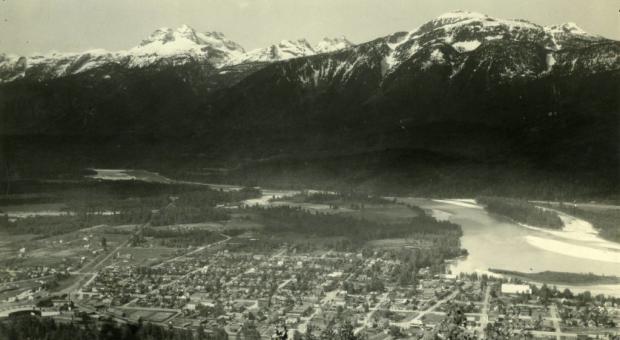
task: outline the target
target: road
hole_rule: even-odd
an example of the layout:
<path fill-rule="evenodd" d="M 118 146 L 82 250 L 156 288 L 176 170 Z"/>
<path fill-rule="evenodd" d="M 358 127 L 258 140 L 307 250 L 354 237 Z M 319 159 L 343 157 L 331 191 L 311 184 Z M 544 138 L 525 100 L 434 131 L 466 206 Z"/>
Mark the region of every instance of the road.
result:
<path fill-rule="evenodd" d="M 575 333 L 567 333 L 559 332 L 561 333 L 556 332 L 538 331 L 534 331 L 532 330 L 527 332 L 533 335 L 541 337 L 546 337 L 555 336 L 557 340 L 558 339 L 561 339 L 563 337 L 567 338 L 568 337 L 577 338 L 579 334 Z"/>
<path fill-rule="evenodd" d="M 380 306 L 384 304 L 388 298 L 389 294 L 384 292 L 380 300 L 376 303 L 374 307 L 371 308 L 362 322 L 362 325 L 354 329 L 354 334 L 357 335 L 360 331 L 369 326 L 369 323 L 372 317 L 376 311 L 380 309 Z"/>
<path fill-rule="evenodd" d="M 232 238 L 231 237 L 222 233 L 219 234 L 224 237 L 225 237 L 225 239 L 203 246 L 200 247 L 194 250 L 179 256 L 169 259 L 158 264 L 154 266 L 153 267 L 153 268 L 157 268 L 167 263 L 173 262 L 185 257 L 193 255 L 198 253 L 206 249 L 226 242 L 230 240 Z"/>
<path fill-rule="evenodd" d="M 486 337 L 485 330 L 488 324 L 489 320 L 488 313 L 488 309 L 490 297 L 490 293 L 491 287 L 487 285 L 485 290 L 485 294 L 483 302 L 480 318 L 479 335 L 482 340 Z"/>
<path fill-rule="evenodd" d="M 277 253 L 273 255 L 272 254 L 272 258 L 277 258 L 282 256 L 287 250 L 288 249 L 284 248 L 282 249 Z"/>
<path fill-rule="evenodd" d="M 96 272 L 99 266 L 100 266 L 108 260 L 119 250 L 124 247 L 128 244 L 129 240 L 123 243 L 116 248 L 108 254 L 100 261 L 93 265 L 93 263 L 98 260 L 96 258 L 91 261 L 77 271 L 69 273 L 72 275 L 94 275 L 87 283 L 83 285 L 79 285 L 80 280 L 68 287 L 64 289 L 59 292 L 61 294 L 69 294 L 74 291 L 92 282 L 96 276 Z M 15 284 L 23 284 L 29 282 L 50 278 L 56 275 L 48 275 L 46 276 L 37 278 L 18 281 L 3 283 L 5 284 L 0 284 L 1 289 L 4 285 Z M 85 271 L 85 269 L 91 267 L 93 268 L 89 271 Z"/>
<path fill-rule="evenodd" d="M 122 306 L 124 307 L 119 307 L 119 309 L 128 310 L 138 310 L 145 311 L 166 312 L 170 312 L 177 313 L 182 311 L 179 309 L 164 308 L 156 307 L 146 307 L 132 306 L 128 307 Z"/>
<path fill-rule="evenodd" d="M 130 241 L 130 239 L 122 243 L 107 255 L 100 261 L 93 265 L 91 263 L 95 261 L 93 261 L 76 272 L 71 275 L 92 275 L 90 279 L 83 283 L 83 279 L 80 279 L 73 284 L 59 292 L 60 295 L 65 294 L 71 295 L 73 293 L 79 290 L 83 287 L 88 285 L 95 279 L 98 274 L 98 269 L 116 253 L 122 248 L 127 246 Z M 87 272 L 83 271 L 90 266 L 90 270 Z"/>
<path fill-rule="evenodd" d="M 561 340 L 562 336 L 561 335 L 561 330 L 559 321 L 560 319 L 558 315 L 557 307 L 555 304 L 551 304 L 549 308 L 550 313 L 555 330 L 556 336 L 556 340 Z"/>
<path fill-rule="evenodd" d="M 284 281 L 284 282 L 280 284 L 277 288 L 279 290 L 286 286 L 286 285 L 294 279 L 291 278 Z"/>
<path fill-rule="evenodd" d="M 454 299 L 459 293 L 459 289 L 457 289 L 451 293 L 447 296 L 435 303 L 434 305 L 427 309 L 423 311 L 414 318 L 412 319 L 410 323 L 413 323 L 413 321 L 419 320 L 427 314 L 432 312 L 440 306 L 450 300 Z"/>
<path fill-rule="evenodd" d="M 156 268 L 162 266 L 163 264 L 173 262 L 178 260 L 187 256 L 193 255 L 202 251 L 206 249 L 226 242 L 232 238 L 229 236 L 224 234 L 220 234 L 225 237 L 225 239 L 200 247 L 194 250 L 179 256 L 169 259 L 151 267 Z M 187 277 L 192 274 L 205 269 L 206 268 L 202 267 L 189 272 L 168 283 L 161 286 L 160 288 L 167 287 Z M 125 304 L 121 307 L 125 308 L 139 300 L 139 297 L 136 297 Z"/>
<path fill-rule="evenodd" d="M 307 326 L 310 320 L 316 316 L 321 310 L 321 308 L 315 308 L 313 313 L 308 317 L 304 319 L 303 323 L 301 323 L 298 327 L 298 331 L 304 335 L 307 331 Z M 326 293 L 326 294 L 320 302 L 319 305 L 322 306 L 331 300 L 335 298 L 337 294 L 337 290 L 332 291 Z"/>

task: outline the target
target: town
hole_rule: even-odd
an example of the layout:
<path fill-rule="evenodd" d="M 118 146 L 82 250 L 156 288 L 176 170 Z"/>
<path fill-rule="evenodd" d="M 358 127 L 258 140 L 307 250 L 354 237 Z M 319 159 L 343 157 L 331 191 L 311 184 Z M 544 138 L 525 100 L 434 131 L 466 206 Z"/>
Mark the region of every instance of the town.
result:
<path fill-rule="evenodd" d="M 51 318 L 60 323 L 94 323 L 110 320 L 120 323 L 149 323 L 170 329 L 188 330 L 193 334 L 219 334 L 222 338 L 269 339 L 279 330 L 292 339 L 315 339 L 332 338 L 330 333 L 348 326 L 353 338 L 383 339 L 456 338 L 611 338 L 618 335 L 617 325 L 620 321 L 620 300 L 598 297 L 515 283 L 483 275 L 455 275 L 436 272 L 430 267 L 420 268 L 410 282 L 402 283 L 394 278 L 401 261 L 380 250 L 364 249 L 358 253 L 333 250 L 305 251 L 286 243 L 256 251 L 254 233 L 246 233 L 233 237 L 224 235 L 222 240 L 192 250 L 182 255 L 171 254 L 167 260 L 147 259 L 153 263 L 146 266 L 139 252 L 131 253 L 129 247 L 110 252 L 99 265 L 81 273 L 85 280 L 79 282 L 75 290 L 63 290 L 64 294 L 52 294 L 41 288 L 28 290 L 4 300 L 2 316 L 9 317 L 23 313 L 34 313 Z M 55 270 L 38 268 L 27 275 L 40 281 Z"/>
<path fill-rule="evenodd" d="M 155 338 L 202 339 L 491 339 L 522 338 L 557 339 L 584 338 L 613 338 L 619 336 L 620 299 L 609 296 L 574 292 L 551 285 L 528 283 L 526 274 L 490 269 L 483 272 L 451 272 L 455 264 L 469 257 L 461 243 L 462 227 L 445 218 L 446 211 L 417 206 L 425 202 L 418 199 L 396 199 L 351 192 L 294 191 L 188 184 L 98 181 L 84 183 L 78 191 L 63 192 L 64 203 L 28 204 L 32 212 L 10 212 L 3 214 L 0 247 L 4 271 L 0 271 L 0 340 L 27 337 L 23 329 L 37 329 L 42 335 L 67 327 L 84 338 L 123 339 L 122 334 L 157 333 Z M 516 211 L 529 218 L 550 219 L 526 202 L 494 199 L 508 212 Z M 562 275 L 613 283 L 614 277 Z M 454 200 L 457 206 L 480 208 L 470 200 Z"/>

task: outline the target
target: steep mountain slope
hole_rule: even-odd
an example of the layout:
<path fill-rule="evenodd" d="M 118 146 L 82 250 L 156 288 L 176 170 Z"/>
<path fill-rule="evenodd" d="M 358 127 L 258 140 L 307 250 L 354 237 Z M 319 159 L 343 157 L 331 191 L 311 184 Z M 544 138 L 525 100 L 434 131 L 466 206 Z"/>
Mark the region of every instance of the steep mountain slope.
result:
<path fill-rule="evenodd" d="M 235 165 L 246 164 L 247 174 L 260 167 L 264 176 L 277 174 L 297 178 L 308 173 L 300 164 L 311 162 L 314 173 L 352 178 L 352 182 L 381 182 L 380 178 L 421 186 L 447 184 L 452 188 L 462 180 L 466 189 L 483 190 L 485 182 L 509 188 L 511 183 L 554 183 L 558 188 L 567 183 L 594 196 L 620 192 L 620 43 L 587 33 L 574 24 L 545 27 L 521 20 L 502 20 L 471 12 L 450 12 L 432 20 L 409 32 L 400 32 L 354 46 L 344 40 L 325 40 L 313 47 L 304 40 L 283 43 L 246 53 L 220 35 L 192 35 L 182 30 L 155 32 L 138 54 L 148 63 L 105 63 L 52 79 L 43 76 L 19 78 L 0 86 L 1 126 L 12 158 L 22 160 L 42 150 L 90 155 L 89 164 L 139 164 L 171 161 L 200 167 L 215 160 Z M 157 54 L 159 61 L 148 59 L 148 46 L 167 46 L 170 33 L 183 46 L 203 46 L 198 49 L 182 47 L 187 53 Z M 8 78 L 19 63 L 14 57 L 4 57 L 13 63 L 1 62 L 0 76 Z M 338 159 L 350 159 L 353 165 L 344 167 Z M 381 150 L 391 150 L 388 158 L 380 156 Z M 541 184 L 532 190 L 551 191 Z M 468 174 L 471 178 L 460 178 L 457 174 Z"/>

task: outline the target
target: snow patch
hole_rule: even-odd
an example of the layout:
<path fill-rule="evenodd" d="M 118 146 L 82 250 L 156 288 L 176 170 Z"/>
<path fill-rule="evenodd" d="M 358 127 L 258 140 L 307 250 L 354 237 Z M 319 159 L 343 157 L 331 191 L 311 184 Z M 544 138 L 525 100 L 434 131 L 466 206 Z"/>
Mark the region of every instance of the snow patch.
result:
<path fill-rule="evenodd" d="M 554 57 L 553 53 L 547 53 L 546 57 L 547 71 L 548 72 L 550 72 L 555 64 L 556 64 L 556 60 Z"/>
<path fill-rule="evenodd" d="M 306 39 L 300 39 L 295 41 L 287 40 L 283 40 L 278 43 L 265 48 L 261 48 L 253 50 L 244 54 L 239 55 L 229 60 L 225 65 L 232 65 L 250 62 L 269 62 L 285 60 L 307 56 L 316 54 L 316 52 Z"/>
<path fill-rule="evenodd" d="M 351 42 L 344 37 L 336 38 L 327 38 L 327 37 L 316 43 L 318 44 L 314 47 L 314 51 L 318 54 L 332 52 L 340 50 L 353 46 Z"/>
<path fill-rule="evenodd" d="M 470 52 L 478 48 L 481 44 L 481 42 L 477 40 L 473 40 L 469 41 L 463 41 L 452 44 L 453 48 L 460 52 Z"/>
<path fill-rule="evenodd" d="M 485 37 L 485 40 L 489 41 L 502 39 L 503 37 L 503 35 L 496 35 L 492 36 L 489 36 Z"/>
<path fill-rule="evenodd" d="M 441 21 L 444 20 L 454 21 L 469 20 L 478 19 L 478 20 L 487 18 L 488 16 L 484 14 L 476 12 L 465 11 L 459 10 L 448 12 L 437 17 L 437 20 Z"/>
<path fill-rule="evenodd" d="M 429 60 L 423 63 L 421 69 L 425 70 L 431 67 L 432 65 L 437 64 L 444 63 L 445 61 L 444 54 L 439 49 L 435 49 L 430 55 Z"/>

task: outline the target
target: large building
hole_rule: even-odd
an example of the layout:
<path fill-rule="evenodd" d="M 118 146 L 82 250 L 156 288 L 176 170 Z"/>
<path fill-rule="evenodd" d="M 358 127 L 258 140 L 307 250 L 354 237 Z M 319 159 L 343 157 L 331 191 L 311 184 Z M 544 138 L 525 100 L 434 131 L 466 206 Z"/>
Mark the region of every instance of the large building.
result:
<path fill-rule="evenodd" d="M 529 285 L 521 284 L 513 284 L 503 283 L 501 286 L 501 293 L 506 294 L 531 294 L 531 289 Z"/>

